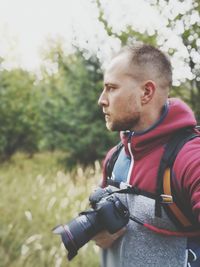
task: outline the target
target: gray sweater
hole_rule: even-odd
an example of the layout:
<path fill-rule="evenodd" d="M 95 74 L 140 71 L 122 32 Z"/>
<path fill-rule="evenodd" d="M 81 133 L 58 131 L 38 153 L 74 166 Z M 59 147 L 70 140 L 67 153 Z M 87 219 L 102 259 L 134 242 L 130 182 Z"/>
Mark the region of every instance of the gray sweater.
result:
<path fill-rule="evenodd" d="M 187 257 L 186 253 L 187 239 L 183 237 L 174 237 L 157 234 L 134 222 L 130 221 L 127 226 L 127 230 L 125 234 L 115 242 L 111 248 L 102 251 L 102 256 L 101 267 L 159 267 L 163 266 L 168 267 L 182 267 L 187 266 Z M 118 194 L 118 196 L 121 200 L 129 209 L 130 213 L 141 219 L 143 222 L 149 223 L 158 227 L 172 230 L 176 230 L 175 228 L 164 212 L 164 209 L 162 212 L 162 218 L 158 218 L 154 216 L 155 201 L 147 197 L 127 194 Z"/>

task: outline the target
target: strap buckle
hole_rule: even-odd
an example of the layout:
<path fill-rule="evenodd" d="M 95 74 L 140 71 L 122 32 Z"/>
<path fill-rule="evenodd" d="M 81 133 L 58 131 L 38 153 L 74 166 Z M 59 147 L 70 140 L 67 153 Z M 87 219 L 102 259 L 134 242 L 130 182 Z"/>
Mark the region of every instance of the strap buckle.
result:
<path fill-rule="evenodd" d="M 132 188 L 133 187 L 129 184 L 125 182 L 120 182 L 119 188 L 122 189 Z"/>
<path fill-rule="evenodd" d="M 164 194 L 162 194 L 160 195 L 161 203 L 166 204 L 172 204 L 173 202 L 173 197 L 170 195 Z"/>

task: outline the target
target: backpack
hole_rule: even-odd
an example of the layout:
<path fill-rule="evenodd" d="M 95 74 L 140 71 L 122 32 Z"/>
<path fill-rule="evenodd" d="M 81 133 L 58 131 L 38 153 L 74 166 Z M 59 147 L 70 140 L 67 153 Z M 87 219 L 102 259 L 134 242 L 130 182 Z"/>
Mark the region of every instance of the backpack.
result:
<path fill-rule="evenodd" d="M 136 222 L 142 224 L 151 230 L 161 233 L 169 235 L 182 236 L 195 236 L 200 235 L 199 224 L 196 222 L 191 210 L 185 204 L 184 198 L 178 196 L 175 190 L 172 186 L 172 167 L 178 153 L 184 145 L 189 141 L 200 136 L 199 125 L 195 128 L 185 128 L 178 131 L 174 134 L 165 147 L 164 153 L 163 153 L 158 170 L 157 178 L 157 182 L 156 193 L 154 194 L 141 190 L 134 186 L 129 186 L 116 192 L 121 193 L 129 193 L 133 194 L 142 195 L 155 199 L 155 216 L 160 217 L 162 216 L 161 211 L 162 206 L 169 217 L 178 228 L 181 230 L 177 232 L 169 231 L 162 229 L 158 229 L 150 225 L 146 225 L 133 216 L 132 219 Z M 123 144 L 120 142 L 117 146 L 115 151 L 107 161 L 105 166 L 105 170 L 107 179 L 106 181 L 106 185 L 111 185 L 120 188 L 120 183 L 115 181 L 111 179 L 112 175 L 112 171 L 122 148 L 123 148 Z"/>

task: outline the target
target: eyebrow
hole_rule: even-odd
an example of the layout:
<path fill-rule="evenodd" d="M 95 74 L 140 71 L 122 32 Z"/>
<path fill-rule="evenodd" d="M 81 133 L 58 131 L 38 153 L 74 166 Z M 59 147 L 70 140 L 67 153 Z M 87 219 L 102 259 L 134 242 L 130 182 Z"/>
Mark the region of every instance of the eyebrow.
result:
<path fill-rule="evenodd" d="M 104 83 L 104 86 L 110 86 L 117 87 L 119 85 L 112 83 L 107 82 L 109 83 Z"/>

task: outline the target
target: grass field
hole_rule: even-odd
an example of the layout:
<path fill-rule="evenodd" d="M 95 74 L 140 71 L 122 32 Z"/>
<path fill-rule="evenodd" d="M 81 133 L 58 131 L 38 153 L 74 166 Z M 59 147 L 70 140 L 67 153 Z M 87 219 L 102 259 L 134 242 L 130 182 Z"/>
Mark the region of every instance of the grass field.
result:
<path fill-rule="evenodd" d="M 99 251 L 92 241 L 79 250 L 78 255 L 70 263 L 66 259 L 66 252 L 58 236 L 52 234 L 51 230 L 56 224 L 65 223 L 77 216 L 79 212 L 88 208 L 88 197 L 98 182 L 101 176 L 100 166 L 97 162 L 94 168 L 88 168 L 84 170 L 78 166 L 74 171 L 68 172 L 58 163 L 58 159 L 62 158 L 62 154 L 57 152 L 55 153 L 45 153 L 37 154 L 32 158 L 28 158 L 23 154 L 18 154 L 13 157 L 11 161 L 0 165 L 0 195 L 1 199 L 0 204 L 0 267 L 49 267 L 53 266 L 58 267 L 95 267 L 99 266 Z"/>

